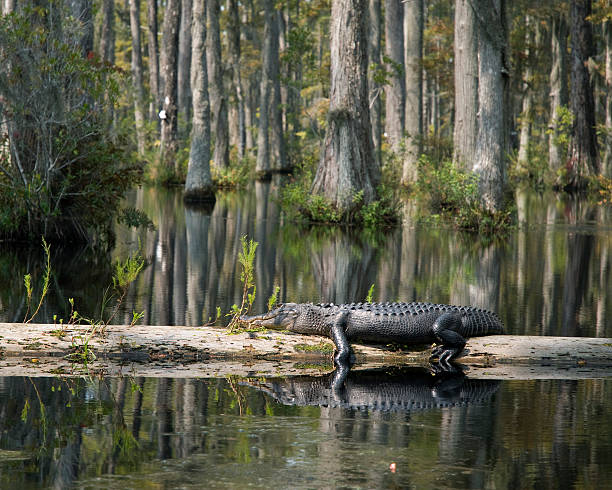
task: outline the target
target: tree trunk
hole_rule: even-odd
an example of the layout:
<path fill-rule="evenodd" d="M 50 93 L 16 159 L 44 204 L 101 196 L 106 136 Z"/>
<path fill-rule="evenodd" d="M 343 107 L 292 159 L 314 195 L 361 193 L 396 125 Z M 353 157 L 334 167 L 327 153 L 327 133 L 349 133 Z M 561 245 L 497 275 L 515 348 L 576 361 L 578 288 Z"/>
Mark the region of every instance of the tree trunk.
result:
<path fill-rule="evenodd" d="M 404 125 L 404 58 L 403 45 L 404 41 L 402 15 L 402 5 L 400 0 L 386 0 L 385 5 L 385 55 L 390 61 L 387 65 L 386 69 L 389 74 L 389 82 L 385 89 L 386 98 L 385 111 L 385 131 L 392 150 L 398 152 L 403 135 Z"/>
<path fill-rule="evenodd" d="M 453 138 L 454 150 L 453 159 L 455 163 L 467 169 L 471 169 L 474 164 L 477 129 L 478 95 L 478 57 L 477 53 L 478 39 L 478 32 L 475 15 L 470 0 L 455 0 L 454 50 L 455 109 L 454 133 Z"/>
<path fill-rule="evenodd" d="M 149 105 L 149 119 L 152 121 L 158 121 L 158 111 L 161 105 L 161 100 L 159 86 L 159 51 L 157 35 L 158 33 L 157 10 L 157 0 L 149 0 L 147 13 L 148 31 L 148 47 L 149 69 L 150 102 Z"/>
<path fill-rule="evenodd" d="M 567 43 L 568 29 L 564 13 L 555 13 L 552 18 L 551 35 L 551 42 L 552 60 L 550 76 L 550 98 L 549 141 L 549 167 L 555 173 L 561 166 L 564 157 L 562 145 L 559 141 L 560 132 L 559 127 L 560 107 L 567 107 L 568 99 L 567 74 Z"/>
<path fill-rule="evenodd" d="M 114 27 L 114 0 L 103 0 L 102 5 L 102 24 L 99 48 L 101 60 L 114 64 L 115 58 L 114 46 L 115 42 Z"/>
<path fill-rule="evenodd" d="M 606 149 L 602 169 L 602 175 L 608 178 L 612 178 L 612 20 L 608 19 L 605 25 L 605 43 L 606 47 L 605 64 L 605 78 L 606 90 L 605 113 L 606 143 L 605 147 Z"/>
<path fill-rule="evenodd" d="M 374 73 L 380 67 L 381 59 L 380 51 L 381 41 L 381 0 L 369 0 L 369 25 L 368 48 L 368 72 L 369 94 L 370 118 L 372 130 L 372 139 L 376 165 L 381 167 L 381 147 L 382 127 L 381 123 L 382 119 L 382 86 L 374 80 Z"/>
<path fill-rule="evenodd" d="M 177 137 L 177 73 L 178 39 L 180 19 L 180 0 L 168 0 L 166 6 L 163 25 L 163 40 L 161 62 L 161 69 L 164 79 L 164 97 L 161 116 L 161 153 L 160 162 L 165 169 L 171 173 L 175 173 L 177 169 L 176 162 L 176 155 L 178 146 Z"/>
<path fill-rule="evenodd" d="M 520 128 L 518 158 L 519 167 L 526 168 L 529 160 L 529 143 L 531 132 L 533 97 L 533 92 L 532 88 L 533 82 L 533 61 L 535 37 L 537 35 L 534 31 L 538 30 L 537 23 L 534 27 L 534 18 L 530 15 L 525 15 L 526 35 L 525 41 L 526 45 L 525 53 L 526 65 L 523 79 L 522 88 L 523 93 L 522 108 L 520 119 Z"/>
<path fill-rule="evenodd" d="M 245 157 L 246 137 L 246 129 L 244 99 L 243 92 L 240 65 L 241 48 L 240 45 L 240 26 L 238 4 L 238 0 L 229 0 L 228 5 L 229 12 L 228 35 L 228 49 L 232 74 L 232 91 L 238 119 L 238 133 L 235 137 L 238 153 L 238 157 L 241 161 Z"/>
<path fill-rule="evenodd" d="M 272 0 L 264 0 L 265 14 L 264 43 L 262 51 L 262 69 L 260 91 L 260 113 L 258 134 L 256 171 L 260 178 L 267 178 L 270 170 L 281 170 L 285 168 L 285 161 L 282 128 L 282 115 L 280 105 L 280 85 L 278 65 L 279 65 L 278 47 L 279 35 L 277 13 L 274 9 Z"/>
<path fill-rule="evenodd" d="M 587 18 L 591 13 L 591 0 L 572 0 L 570 14 L 571 46 L 571 83 L 570 102 L 574 120 L 568 149 L 567 174 L 564 184 L 566 190 L 576 190 L 585 187 L 588 177 L 597 174 L 599 170 L 598 153 L 595 129 L 594 98 L 587 65 L 593 52 L 592 25 Z"/>
<path fill-rule="evenodd" d="M 133 91 L 134 89 L 134 108 L 138 153 L 140 156 L 144 155 L 145 147 L 144 118 L 144 98 L 143 71 L 141 51 L 140 26 L 140 0 L 130 0 L 130 25 L 132 42 L 131 68 Z"/>
<path fill-rule="evenodd" d="M 367 204 L 377 199 L 376 187 L 380 178 L 380 169 L 374 165 L 367 90 L 367 57 L 365 12 L 366 0 L 333 0 L 331 20 L 331 81 L 330 102 L 327 131 L 321 157 L 312 188 L 313 193 L 323 195 L 341 212 L 347 214 L 355 207 L 354 197 L 357 192 L 363 191 L 363 202 Z"/>
<path fill-rule="evenodd" d="M 181 17 L 179 35 L 178 83 L 177 89 L 178 91 L 178 113 L 187 126 L 190 118 L 191 106 L 190 68 L 191 64 L 192 52 L 191 45 L 192 41 L 191 37 L 192 23 L 192 4 L 193 0 L 181 0 Z"/>
<path fill-rule="evenodd" d="M 271 68 L 269 72 L 272 83 L 272 104 L 269 108 L 271 121 L 271 151 L 273 159 L 272 164 L 273 169 L 279 171 L 285 171 L 288 169 L 285 149 L 283 123 L 283 106 L 281 94 L 280 73 L 279 40 L 281 11 L 274 9 L 273 22 L 275 31 L 272 35 Z"/>
<path fill-rule="evenodd" d="M 407 185 L 417 180 L 417 163 L 420 155 L 423 129 L 422 118 L 422 60 L 424 19 L 423 0 L 413 0 L 404 4 L 404 23 L 406 86 L 405 121 L 406 143 L 402 176 L 402 184 Z"/>
<path fill-rule="evenodd" d="M 206 23 L 205 0 L 193 0 L 193 11 L 191 37 L 192 58 L 191 63 L 192 115 L 191 143 L 188 168 L 183 198 L 187 201 L 215 201 L 210 170 L 210 111 L 208 95 L 208 80 L 205 44 L 206 36 Z"/>
<path fill-rule="evenodd" d="M 207 5 L 208 26 L 206 39 L 207 49 L 207 57 L 209 84 L 209 92 L 211 112 L 211 129 L 215 141 L 213 159 L 214 165 L 219 169 L 226 169 L 229 164 L 229 137 L 227 107 L 227 99 L 223 86 L 223 77 L 221 55 L 221 48 L 219 18 L 219 0 L 208 0 Z"/>
<path fill-rule="evenodd" d="M 504 78 L 507 69 L 505 65 L 505 57 L 506 49 L 505 0 L 486 0 L 475 3 L 478 8 L 478 107 L 478 129 L 475 154 L 472 170 L 479 176 L 479 193 L 482 205 L 490 212 L 496 212 L 502 209 L 505 180 L 505 156 L 507 136 L 505 105 L 506 97 L 505 91 L 507 87 Z"/>

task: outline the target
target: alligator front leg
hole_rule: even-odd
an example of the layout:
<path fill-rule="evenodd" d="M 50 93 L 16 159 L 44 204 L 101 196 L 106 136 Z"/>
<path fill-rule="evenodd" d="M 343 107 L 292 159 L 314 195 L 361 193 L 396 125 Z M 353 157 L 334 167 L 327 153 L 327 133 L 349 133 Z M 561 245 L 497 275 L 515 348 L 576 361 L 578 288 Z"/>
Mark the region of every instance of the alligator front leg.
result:
<path fill-rule="evenodd" d="M 347 320 L 349 313 L 347 310 L 338 314 L 331 325 L 331 338 L 335 345 L 336 349 L 336 353 L 334 356 L 334 364 L 337 366 L 343 366 L 350 367 L 351 348 L 345 332 L 346 328 Z"/>
<path fill-rule="evenodd" d="M 432 354 L 430 360 L 434 358 L 438 358 L 438 363 L 444 366 L 450 367 L 449 362 L 457 356 L 464 348 L 466 344 L 466 339 L 456 331 L 461 326 L 462 314 L 455 312 L 447 312 L 440 316 L 434 323 L 432 327 L 434 336 L 442 345 L 438 346 L 432 350 Z"/>

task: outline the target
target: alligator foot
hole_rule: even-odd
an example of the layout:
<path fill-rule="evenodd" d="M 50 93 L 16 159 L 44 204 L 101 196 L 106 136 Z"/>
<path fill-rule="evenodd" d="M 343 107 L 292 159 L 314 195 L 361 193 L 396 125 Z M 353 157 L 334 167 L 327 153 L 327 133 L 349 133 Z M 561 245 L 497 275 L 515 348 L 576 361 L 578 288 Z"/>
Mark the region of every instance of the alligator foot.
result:
<path fill-rule="evenodd" d="M 433 347 L 429 360 L 432 369 L 436 372 L 456 372 L 461 370 L 455 366 L 452 361 L 463 349 L 463 347 L 450 347 L 443 345 Z"/>

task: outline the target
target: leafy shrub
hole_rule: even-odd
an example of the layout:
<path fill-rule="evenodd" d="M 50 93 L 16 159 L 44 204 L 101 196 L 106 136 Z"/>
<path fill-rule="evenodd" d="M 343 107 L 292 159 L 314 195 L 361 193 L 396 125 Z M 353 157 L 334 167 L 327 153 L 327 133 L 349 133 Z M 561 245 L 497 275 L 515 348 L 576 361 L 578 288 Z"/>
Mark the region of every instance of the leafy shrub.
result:
<path fill-rule="evenodd" d="M 428 220 L 435 219 L 441 219 L 452 222 L 458 227 L 484 234 L 492 234 L 507 230 L 512 224 L 512 209 L 507 209 L 493 213 L 484 208 L 480 203 L 478 187 L 478 177 L 473 173 L 460 169 L 450 161 L 445 161 L 435 164 L 423 156 L 419 162 L 419 176 L 417 190 L 419 196 L 428 208 Z"/>
<path fill-rule="evenodd" d="M 52 239 L 91 241 L 95 233 L 108 233 L 120 198 L 141 176 L 140 164 L 131 163 L 121 145 L 107 138 L 111 118 L 108 113 L 118 92 L 119 74 L 110 66 L 100 62 L 90 53 L 84 54 L 79 46 L 82 33 L 79 23 L 67 14 L 61 2 L 52 0 L 45 7 L 22 6 L 20 11 L 0 18 L 0 94 L 2 122 L 0 133 L 0 237 L 16 239 L 28 239 L 42 234 Z"/>

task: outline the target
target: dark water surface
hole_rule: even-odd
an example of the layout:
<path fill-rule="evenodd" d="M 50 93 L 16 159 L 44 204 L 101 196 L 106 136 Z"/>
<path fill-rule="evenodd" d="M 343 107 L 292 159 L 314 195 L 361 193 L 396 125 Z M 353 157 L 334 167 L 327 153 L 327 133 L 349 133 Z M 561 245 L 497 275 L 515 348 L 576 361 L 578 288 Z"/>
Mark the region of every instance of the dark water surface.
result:
<path fill-rule="evenodd" d="M 612 379 L 512 381 L 472 380 L 485 385 L 470 387 L 475 399 L 465 394 L 463 403 L 446 407 L 417 407 L 387 411 L 283 405 L 262 390 L 235 379 L 143 379 L 60 380 L 49 378 L 4 378 L 0 380 L 0 449 L 0 487 L 21 489 L 49 486 L 57 488 L 419 488 L 609 488 L 612 476 L 612 432 L 611 427 Z M 23 414 L 24 399 L 30 401 L 29 413 Z M 46 416 L 42 416 L 39 401 L 44 403 Z"/>
<path fill-rule="evenodd" d="M 222 379 L 116 379 L 0 378 L 0 488 L 247 488 L 612 488 L 612 373 L 603 379 L 502 381 L 438 379 L 429 374 L 389 373 L 374 383 L 365 378 L 352 378 L 344 395 L 330 390 L 329 378 L 264 380 Z M 255 311 L 262 311 L 275 286 L 279 286 L 281 301 L 362 301 L 373 283 L 375 300 L 426 301 L 476 305 L 497 311 L 510 334 L 612 337 L 612 256 L 612 210 L 582 202 L 528 194 L 517 195 L 520 227 L 507 238 L 487 244 L 470 234 L 414 222 L 408 208 L 403 227 L 388 234 L 326 229 L 305 230 L 284 222 L 276 202 L 277 184 L 256 184 L 248 193 L 220 195 L 212 212 L 184 208 L 179 192 L 145 188 L 133 192 L 128 201 L 148 214 L 157 229 L 133 231 L 118 225 L 116 248 L 106 255 L 54 245 L 52 255 L 53 272 L 50 295 L 36 321 L 69 317 L 71 297 L 82 314 L 96 317 L 106 288 L 112 281 L 111 262 L 141 248 L 149 263 L 130 291 L 114 323 L 129 323 L 133 311 L 144 312 L 142 323 L 153 325 L 199 325 L 220 307 L 225 312 L 242 297 L 238 256 L 242 235 L 257 240 Z M 42 247 L 0 250 L 0 321 L 22 321 L 26 311 L 22 276 L 29 271 L 37 282 L 43 272 Z M 351 407 L 354 393 L 377 400 L 378 406 Z M 412 401 L 389 411 L 388 392 Z M 372 393 L 372 385 L 382 388 L 380 394 Z"/>

